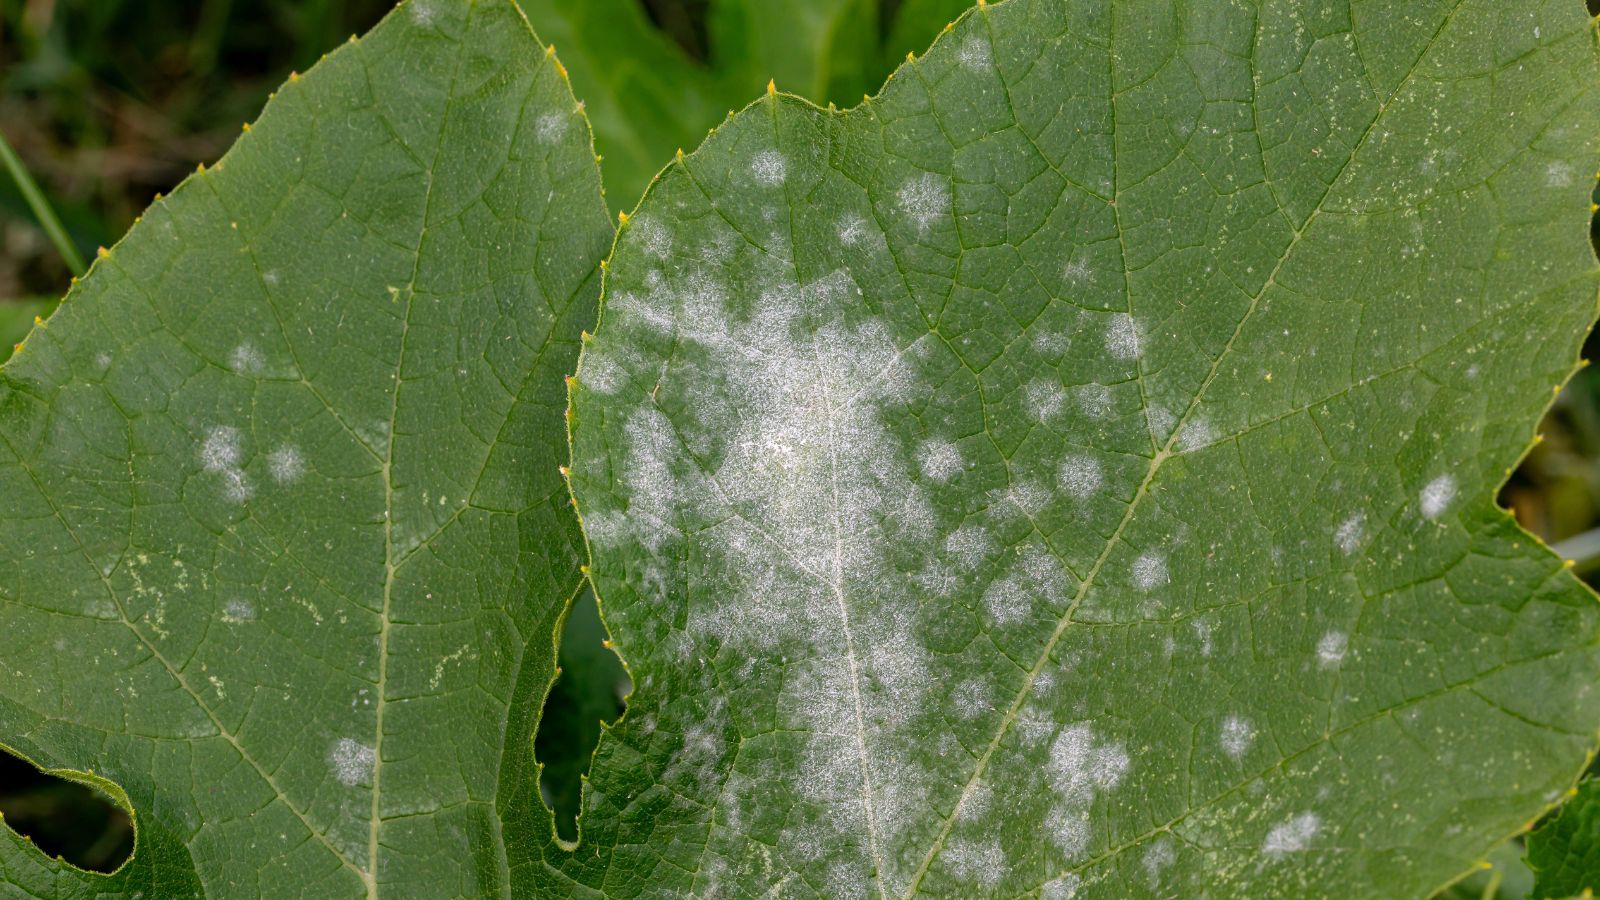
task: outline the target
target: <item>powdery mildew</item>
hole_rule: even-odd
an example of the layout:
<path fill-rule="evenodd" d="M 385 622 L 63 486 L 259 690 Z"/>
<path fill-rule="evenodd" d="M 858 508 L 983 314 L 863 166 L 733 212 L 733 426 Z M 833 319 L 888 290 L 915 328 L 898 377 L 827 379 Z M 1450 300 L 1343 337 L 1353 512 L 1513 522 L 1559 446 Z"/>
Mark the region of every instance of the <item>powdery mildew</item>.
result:
<path fill-rule="evenodd" d="M 1342 553 L 1348 556 L 1354 553 L 1360 546 L 1365 530 L 1364 514 L 1356 513 L 1350 516 L 1339 525 L 1335 535 L 1335 542 Z"/>
<path fill-rule="evenodd" d="M 1316 813 L 1306 812 L 1295 816 L 1289 820 L 1273 827 L 1269 832 L 1262 845 L 1262 852 L 1269 856 L 1281 856 L 1289 853 L 1302 851 L 1306 849 L 1321 829 L 1321 819 Z"/>
<path fill-rule="evenodd" d="M 1419 504 L 1422 515 L 1428 520 L 1436 520 L 1447 510 L 1455 499 L 1458 487 L 1453 476 L 1446 474 L 1437 477 L 1428 483 L 1422 490 L 1419 497 Z"/>
<path fill-rule="evenodd" d="M 787 162 L 783 154 L 775 150 L 768 150 L 757 154 L 751 164 L 751 170 L 757 182 L 769 186 L 781 185 L 786 179 Z"/>
<path fill-rule="evenodd" d="M 375 760 L 375 752 L 372 747 L 350 738 L 341 738 L 333 745 L 328 754 L 328 762 L 336 779 L 343 785 L 352 786 L 370 783 Z"/>
<path fill-rule="evenodd" d="M 912 221 L 920 233 L 926 234 L 936 221 L 950 212 L 950 193 L 948 185 L 943 178 L 933 173 L 925 173 L 920 176 L 909 180 L 902 185 L 897 194 L 898 203 L 901 209 Z"/>
<path fill-rule="evenodd" d="M 1236 715 L 1225 718 L 1221 729 L 1220 742 L 1225 752 L 1234 759 L 1239 759 L 1249 750 L 1255 739 L 1254 727 L 1246 720 Z"/>
<path fill-rule="evenodd" d="M 1319 640 L 1317 647 L 1317 654 L 1322 667 L 1331 668 L 1337 666 L 1344 659 L 1348 645 L 1348 638 L 1345 633 L 1337 631 L 1331 631 L 1324 634 Z"/>

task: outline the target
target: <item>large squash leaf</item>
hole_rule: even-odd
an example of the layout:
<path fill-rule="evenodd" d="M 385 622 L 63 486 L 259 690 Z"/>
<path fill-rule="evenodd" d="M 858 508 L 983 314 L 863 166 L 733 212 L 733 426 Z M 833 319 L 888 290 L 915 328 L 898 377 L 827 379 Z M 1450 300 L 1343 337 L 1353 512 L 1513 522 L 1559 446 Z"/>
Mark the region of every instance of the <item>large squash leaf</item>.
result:
<path fill-rule="evenodd" d="M 1581 769 L 1600 722 L 1600 604 L 1491 500 L 1596 313 L 1596 266 L 1584 233 L 1600 108 L 1595 101 L 1595 30 L 1577 2 L 1198 3 L 1014 0 L 977 9 L 870 102 L 844 113 L 770 95 L 662 175 L 618 239 L 601 316 L 574 388 L 574 486 L 592 553 L 592 581 L 637 687 L 625 719 L 600 742 L 576 852 L 552 863 L 550 888 L 710 895 L 1175 896 L 1417 895 L 1446 883 L 1559 798 Z"/>
<path fill-rule="evenodd" d="M 743 105 L 770 80 L 815 101 L 852 102 L 876 86 L 890 70 L 883 48 L 888 45 L 896 62 L 910 49 L 925 47 L 943 25 L 970 4 L 970 0 L 907 3 L 892 19 L 893 31 L 880 27 L 879 0 L 713 0 L 706 5 L 707 61 L 693 60 L 650 20 L 640 0 L 527 0 L 528 12 L 541 34 L 561 49 L 561 57 L 571 65 L 574 88 L 586 104 L 604 160 L 604 179 L 612 205 L 631 209 L 653 175 L 671 158 L 675 149 L 693 147 L 732 109 Z"/>
<path fill-rule="evenodd" d="M 89 875 L 45 858 L 7 829 L 0 837 L 0 884 L 42 897 L 110 894 L 333 897 L 384 893 L 469 895 L 513 892 L 529 851 L 551 840 L 551 816 L 539 803 L 531 740 L 541 698 L 554 673 L 555 628 L 578 583 L 578 536 L 558 467 L 566 456 L 562 386 L 598 293 L 598 264 L 612 238 L 588 129 L 566 82 L 512 0 L 411 0 L 370 33 L 287 84 L 225 158 L 153 206 L 0 373 L 0 742 L 43 767 L 80 769 L 131 807 L 138 827 L 135 857 L 114 876 Z"/>

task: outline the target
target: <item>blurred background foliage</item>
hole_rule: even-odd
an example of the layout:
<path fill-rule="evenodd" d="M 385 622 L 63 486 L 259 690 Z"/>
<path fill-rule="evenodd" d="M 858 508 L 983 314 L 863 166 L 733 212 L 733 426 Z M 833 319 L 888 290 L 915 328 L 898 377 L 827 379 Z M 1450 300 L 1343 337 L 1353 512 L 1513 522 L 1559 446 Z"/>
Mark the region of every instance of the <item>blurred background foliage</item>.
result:
<path fill-rule="evenodd" d="M 0 0 L 0 130 L 84 259 L 117 240 L 156 193 L 170 190 L 200 163 L 217 160 L 287 74 L 309 68 L 323 52 L 378 22 L 393 0 Z M 1578 562 L 1579 574 L 1600 584 L 1600 371 L 1585 367 L 1563 389 L 1540 427 L 1542 437 L 1504 486 L 1500 500 L 1524 526 Z M 602 725 L 621 713 L 629 681 L 616 656 L 603 646 L 605 635 L 591 594 L 586 590 L 575 599 L 561 647 L 561 673 L 549 696 L 535 752 L 546 767 L 541 787 L 564 835 L 571 838 L 580 782 Z M 6 824 L 31 837 L 46 852 L 92 869 L 113 870 L 133 848 L 128 817 L 85 786 L 43 774 L 31 764 L 0 751 L 0 812 Z M 67 290 L 73 268 L 45 231 L 16 180 L 0 171 L 0 359 Z M 874 85 L 910 50 L 922 51 L 934 36 L 926 24 L 954 18 L 970 0 L 861 0 L 875 40 L 862 43 L 872 61 L 842 76 L 833 72 L 817 101 L 854 102 L 862 84 Z M 636 0 L 649 20 L 694 64 L 714 62 L 718 41 L 708 24 L 713 0 Z M 1494 851 L 1480 870 L 1442 893 L 1450 898 L 1527 897 L 1533 884 L 1515 840 Z M 1591 334 L 1583 355 L 1591 360 L 1600 347 Z M 714 122 L 679 123 L 700 132 Z M 612 198 L 612 205 L 631 206 L 633 198 Z"/>

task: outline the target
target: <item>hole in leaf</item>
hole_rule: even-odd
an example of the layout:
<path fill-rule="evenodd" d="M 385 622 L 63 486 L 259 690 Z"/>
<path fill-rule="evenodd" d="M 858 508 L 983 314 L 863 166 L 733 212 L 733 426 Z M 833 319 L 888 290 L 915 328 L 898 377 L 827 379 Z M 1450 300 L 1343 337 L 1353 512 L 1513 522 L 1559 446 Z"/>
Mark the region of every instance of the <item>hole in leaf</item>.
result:
<path fill-rule="evenodd" d="M 0 809 L 5 825 L 31 840 L 48 857 L 58 857 L 83 870 L 105 873 L 114 872 L 133 852 L 134 838 L 132 823 L 127 813 L 99 791 L 85 784 L 41 771 L 30 763 L 8 753 L 0 752 Z"/>
<path fill-rule="evenodd" d="M 559 674 L 547 697 L 535 742 L 535 756 L 544 766 L 539 785 L 546 804 L 555 811 L 558 837 L 569 842 L 577 840 L 576 818 L 580 807 L 582 778 L 587 772 L 601 732 L 601 722 L 612 723 L 622 714 L 631 684 L 618 656 L 604 644 L 608 637 L 599 615 L 593 591 L 586 586 L 575 600 L 564 627 L 558 655 Z"/>
<path fill-rule="evenodd" d="M 1587 10 L 1591 16 L 1600 16 L 1600 0 L 1586 0 L 1586 6 Z"/>

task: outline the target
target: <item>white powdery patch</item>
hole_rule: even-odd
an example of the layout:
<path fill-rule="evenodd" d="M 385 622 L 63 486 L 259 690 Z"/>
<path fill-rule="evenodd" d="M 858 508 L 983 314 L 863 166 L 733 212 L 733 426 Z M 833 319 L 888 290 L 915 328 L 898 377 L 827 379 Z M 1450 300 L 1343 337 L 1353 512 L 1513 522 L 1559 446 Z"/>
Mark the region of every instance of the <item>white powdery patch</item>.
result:
<path fill-rule="evenodd" d="M 1169 575 L 1166 561 L 1162 556 L 1152 553 L 1146 553 L 1138 557 L 1134 562 L 1132 568 L 1132 576 L 1135 586 L 1142 591 L 1150 591 L 1168 583 Z"/>
<path fill-rule="evenodd" d="M 1145 410 L 1147 425 L 1152 437 L 1159 443 L 1164 442 L 1171 433 L 1177 420 L 1173 413 L 1164 407 L 1157 405 L 1152 405 Z"/>
<path fill-rule="evenodd" d="M 984 604 L 993 622 L 998 625 L 1008 625 L 1024 620 L 1038 607 L 1053 609 L 1066 607 L 1068 594 L 1066 573 L 1060 562 L 1039 543 L 1030 543 L 1020 550 L 1016 565 L 1003 577 L 990 584 L 984 595 Z"/>
<path fill-rule="evenodd" d="M 857 246 L 867 234 L 867 223 L 863 216 L 852 214 L 841 218 L 838 224 L 838 239 L 843 246 Z"/>
<path fill-rule="evenodd" d="M 1421 512 L 1426 519 L 1435 520 L 1449 508 L 1457 495 L 1457 483 L 1452 475 L 1441 475 L 1430 482 L 1422 489 L 1419 499 Z"/>
<path fill-rule="evenodd" d="M 1005 853 L 998 844 L 980 845 L 970 840 L 963 839 L 951 842 L 941 855 L 956 877 L 965 881 L 976 882 L 985 887 L 994 887 L 1007 870 Z"/>
<path fill-rule="evenodd" d="M 1119 313 L 1112 316 L 1106 328 L 1104 339 L 1106 350 L 1113 358 L 1127 360 L 1137 359 L 1141 356 L 1143 341 L 1140 329 L 1135 319 L 1127 313 Z"/>
<path fill-rule="evenodd" d="M 969 522 L 961 525 L 945 539 L 945 553 L 960 567 L 969 571 L 975 568 L 994 551 L 994 541 L 984 528 Z"/>
<path fill-rule="evenodd" d="M 1096 383 L 1079 386 L 1076 392 L 1078 405 L 1084 414 L 1092 418 L 1101 419 L 1110 416 L 1113 410 L 1113 399 L 1109 387 Z"/>
<path fill-rule="evenodd" d="M 540 116 L 536 123 L 536 137 L 543 144 L 553 144 L 560 140 L 567 132 L 569 125 L 567 117 L 551 112 Z"/>
<path fill-rule="evenodd" d="M 1063 491 L 1077 500 L 1085 500 L 1100 490 L 1104 483 L 1104 474 L 1100 463 L 1092 457 L 1085 455 L 1076 455 L 1067 458 L 1061 464 L 1059 474 L 1059 483 Z"/>
<path fill-rule="evenodd" d="M 932 173 L 926 173 L 908 181 L 900 189 L 897 195 L 900 207 L 912 220 L 921 234 L 926 234 L 936 220 L 950 212 L 950 193 L 948 185 L 943 178 Z"/>
<path fill-rule="evenodd" d="M 1546 183 L 1548 187 L 1557 188 L 1569 187 L 1573 182 L 1573 171 L 1571 166 L 1565 162 L 1557 161 L 1548 164 L 1546 168 Z"/>
<path fill-rule="evenodd" d="M 665 260 L 671 253 L 673 242 L 672 236 L 666 228 L 652 218 L 636 217 L 628 224 L 628 234 L 631 240 L 637 242 L 645 252 L 659 259 Z"/>
<path fill-rule="evenodd" d="M 1321 819 L 1316 813 L 1306 812 L 1274 827 L 1270 830 L 1263 843 L 1262 850 L 1266 855 L 1275 857 L 1305 850 L 1321 829 Z"/>
<path fill-rule="evenodd" d="M 1060 413 L 1065 401 L 1065 394 L 1060 386 L 1048 380 L 1041 379 L 1030 383 L 1026 389 L 1026 403 L 1030 414 L 1035 421 L 1045 423 L 1056 417 Z"/>
<path fill-rule="evenodd" d="M 783 154 L 775 150 L 767 150 L 756 155 L 751 164 L 751 172 L 759 183 L 769 186 L 775 186 L 783 184 L 786 178 L 787 162 Z"/>
<path fill-rule="evenodd" d="M 230 368 L 238 375 L 248 375 L 260 372 L 265 367 L 265 358 L 261 351 L 251 343 L 247 342 L 236 346 L 230 356 Z"/>
<path fill-rule="evenodd" d="M 919 452 L 919 463 L 923 475 L 932 481 L 943 483 L 962 471 L 964 465 L 960 450 L 953 444 L 946 441 L 929 441 L 923 445 Z"/>
<path fill-rule="evenodd" d="M 1070 873 L 1059 877 L 1043 885 L 1040 891 L 1040 900 L 1074 900 L 1081 884 L 1081 877 L 1075 874 Z"/>
<path fill-rule="evenodd" d="M 988 687 L 979 679 L 969 679 L 956 686 L 951 695 L 951 701 L 957 714 L 966 719 L 973 719 L 992 707 Z"/>
<path fill-rule="evenodd" d="M 1339 665 L 1345 657 L 1348 647 L 1348 638 L 1345 633 L 1337 631 L 1329 631 L 1320 638 L 1317 647 L 1317 654 L 1321 665 L 1325 668 L 1331 668 Z"/>
<path fill-rule="evenodd" d="M 217 473 L 221 476 L 226 496 L 235 503 L 241 503 L 253 496 L 254 488 L 239 464 L 242 458 L 241 435 L 238 429 L 228 426 L 218 426 L 209 431 L 200 451 L 200 460 L 205 470 Z"/>
<path fill-rule="evenodd" d="M 964 67 L 975 70 L 988 70 L 992 65 L 991 49 L 988 41 L 978 36 L 971 36 L 964 41 L 958 53 L 960 64 Z"/>
<path fill-rule="evenodd" d="M 348 786 L 370 783 L 371 775 L 375 762 L 375 753 L 373 748 L 350 738 L 340 738 L 330 750 L 327 759 L 335 777 L 341 783 Z"/>
<path fill-rule="evenodd" d="M 1117 787 L 1130 767 L 1129 757 L 1121 744 L 1099 740 L 1089 725 L 1081 723 L 1063 728 L 1052 744 L 1046 772 L 1057 795 L 1058 803 L 1047 817 L 1046 827 L 1069 860 L 1076 858 L 1086 850 L 1090 839 L 1090 812 L 1097 795 Z"/>
<path fill-rule="evenodd" d="M 1173 864 L 1177 858 L 1176 851 L 1170 838 L 1161 838 L 1152 843 L 1145 853 L 1142 859 L 1142 864 L 1146 872 L 1149 883 L 1152 888 L 1158 888 L 1163 878 L 1164 870 Z"/>
<path fill-rule="evenodd" d="M 256 611 L 253 605 L 242 599 L 235 598 L 229 601 L 226 605 L 221 617 L 224 622 L 233 623 L 252 621 L 256 618 Z"/>
<path fill-rule="evenodd" d="M 622 288 L 607 312 L 616 331 L 645 328 L 684 347 L 662 389 L 693 384 L 694 401 L 670 419 L 644 397 L 624 416 L 616 463 L 624 507 L 586 512 L 586 525 L 604 518 L 602 545 L 640 572 L 674 573 L 688 554 L 706 560 L 688 605 L 681 656 L 691 659 L 705 641 L 786 672 L 777 706 L 787 728 L 812 734 L 807 758 L 794 773 L 776 774 L 825 810 L 820 832 L 806 838 L 818 852 L 848 856 L 840 878 L 866 884 L 870 846 L 890 847 L 926 806 L 927 785 L 904 730 L 934 689 L 930 656 L 918 639 L 915 618 L 927 586 L 949 585 L 951 574 L 929 549 L 939 547 L 939 512 L 930 502 L 922 474 L 950 476 L 961 467 L 957 448 L 908 446 L 885 422 L 885 409 L 897 409 L 918 387 L 911 348 L 898 347 L 882 322 L 861 318 L 860 289 L 843 270 L 801 285 L 774 273 L 737 303 L 731 302 L 717 266 L 695 264 L 696 248 L 679 248 L 675 256 L 684 261 L 644 287 Z M 947 540 L 953 565 L 983 554 L 987 535 L 964 530 Z M 644 603 L 662 603 L 670 574 L 639 589 Z M 925 555 L 922 565 L 906 568 L 888 558 L 910 547 Z M 879 875 L 890 884 L 911 875 L 892 862 Z M 717 791 L 713 770 L 700 790 Z"/>
<path fill-rule="evenodd" d="M 1360 546 L 1365 530 L 1365 522 L 1363 513 L 1354 513 L 1338 526 L 1334 537 L 1335 543 L 1342 553 L 1348 556 L 1355 552 Z"/>
<path fill-rule="evenodd" d="M 1248 720 L 1236 716 L 1230 716 L 1224 721 L 1221 729 L 1220 742 L 1225 752 L 1236 760 L 1242 757 L 1251 747 L 1255 738 L 1255 730 Z"/>
<path fill-rule="evenodd" d="M 1204 448 L 1216 440 L 1215 433 L 1208 419 L 1202 416 L 1198 416 L 1189 420 L 1183 425 L 1178 444 L 1180 451 L 1185 452 L 1190 452 Z"/>
<path fill-rule="evenodd" d="M 275 449 L 268 457 L 269 470 L 274 481 L 281 485 L 291 484 L 299 479 L 304 471 L 304 462 L 298 448 L 290 444 L 284 444 Z"/>

